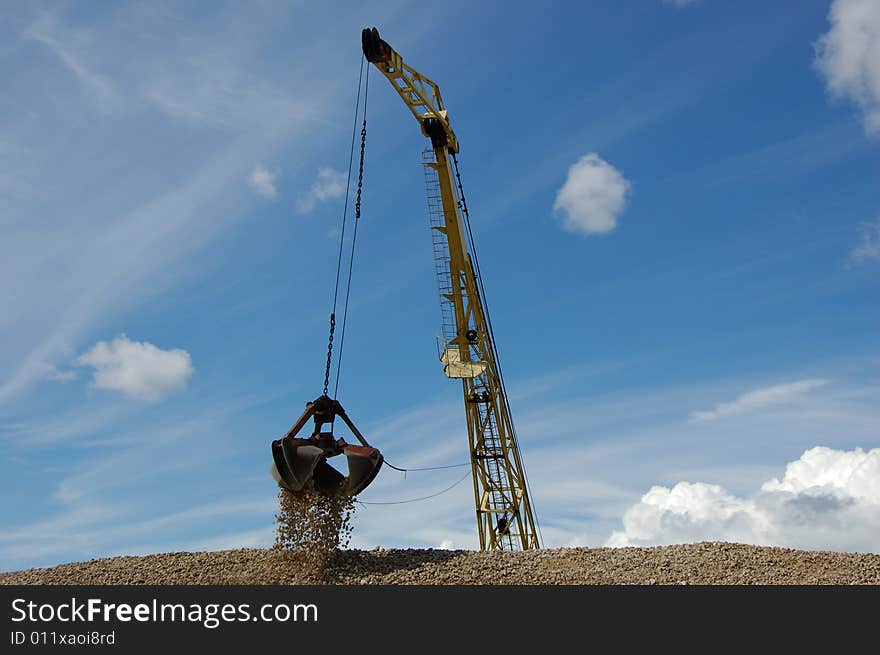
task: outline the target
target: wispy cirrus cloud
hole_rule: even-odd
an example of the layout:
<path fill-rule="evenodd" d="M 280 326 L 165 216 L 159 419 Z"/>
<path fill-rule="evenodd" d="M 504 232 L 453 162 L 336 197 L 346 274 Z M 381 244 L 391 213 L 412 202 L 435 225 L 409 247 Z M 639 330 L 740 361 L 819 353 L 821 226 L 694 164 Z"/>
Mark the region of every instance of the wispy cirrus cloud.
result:
<path fill-rule="evenodd" d="M 671 175 L 666 181 L 671 184 L 693 183 L 697 182 L 703 186 L 772 184 L 836 165 L 847 158 L 870 147 L 862 131 L 847 119 L 815 128 L 763 145 L 749 151 L 729 154 L 715 161 L 707 163 L 696 170 Z"/>
<path fill-rule="evenodd" d="M 5 112 L 0 119 L 0 134 L 9 134 L 27 145 L 27 158 L 19 156 L 16 140 L 0 146 L 0 156 L 27 161 L 27 166 L 5 169 L 0 184 L 13 190 L 0 205 L 0 220 L 5 238 L 0 241 L 0 276 L 21 282 L 0 288 L 0 339 L 7 347 L 0 350 L 0 404 L 21 396 L 47 376 L 71 350 L 81 350 L 93 323 L 134 305 L 144 292 L 155 293 L 171 284 L 183 261 L 200 253 L 207 243 L 247 216 L 248 189 L 240 183 L 250 175 L 254 161 L 266 161 L 292 140 L 311 138 L 308 128 L 343 87 L 330 83 L 305 62 L 278 70 L 260 65 L 259 41 L 248 37 L 275 21 L 280 10 L 250 11 L 244 21 L 235 5 L 209 19 L 210 29 L 187 31 L 163 9 L 153 5 L 131 5 L 114 12 L 98 13 L 86 24 L 61 12 L 22 18 L 21 40 L 52 55 L 29 57 L 25 69 L 7 70 L 11 96 L 32 98 L 27 112 Z M 115 98 L 113 121 L 89 119 L 104 108 L 95 105 L 94 98 Z M 73 79 L 86 93 L 46 93 L 46 89 L 64 88 Z M 154 89 L 165 89 L 178 104 L 160 103 Z M 64 96 L 63 112 L 77 120 L 57 122 L 59 96 Z M 45 124 L 54 121 L 57 133 L 47 138 Z"/>
<path fill-rule="evenodd" d="M 829 379 L 806 379 L 757 389 L 741 395 L 729 402 L 716 404 L 711 410 L 692 411 L 687 419 L 691 422 L 706 422 L 740 414 L 744 414 L 768 407 L 792 402 L 799 399 L 809 392 L 815 389 L 830 383 Z"/>
<path fill-rule="evenodd" d="M 24 37 L 42 45 L 61 62 L 64 67 L 86 88 L 92 98 L 100 109 L 104 111 L 109 111 L 118 107 L 119 103 L 119 98 L 113 83 L 109 77 L 91 68 L 85 61 L 84 57 L 76 51 L 76 47 L 71 43 L 65 41 L 65 36 L 57 22 L 49 16 L 44 15 L 42 20 L 38 21 L 23 33 Z"/>
<path fill-rule="evenodd" d="M 702 0 L 662 0 L 664 4 L 671 5 L 677 8 L 682 8 L 693 5 L 697 4 Z"/>
<path fill-rule="evenodd" d="M 35 461 L 49 500 L 42 512 L 23 514 L 17 521 L 9 515 L 0 527 L 0 570 L 9 570 L 21 563 L 64 561 L 114 554 L 153 552 L 172 546 L 205 549 L 231 529 L 221 518 L 234 520 L 268 538 L 259 545 L 270 545 L 273 510 L 277 505 L 274 485 L 262 460 L 252 470 L 246 466 L 234 472 L 229 460 L 241 457 L 235 446 L 237 431 L 229 426 L 230 418 L 255 403 L 265 402 L 267 397 L 254 395 L 205 405 L 197 412 L 175 412 L 116 403 L 101 409 L 74 410 L 50 423 L 17 426 L 7 433 L 0 429 L 6 447 L 26 448 L 28 459 Z M 40 462 L 48 462 L 62 440 L 65 445 L 65 465 L 48 471 Z M 208 490 L 203 481 L 216 478 L 218 469 L 227 471 L 222 489 Z M 92 446 L 87 443 L 96 436 L 114 437 L 112 446 Z"/>

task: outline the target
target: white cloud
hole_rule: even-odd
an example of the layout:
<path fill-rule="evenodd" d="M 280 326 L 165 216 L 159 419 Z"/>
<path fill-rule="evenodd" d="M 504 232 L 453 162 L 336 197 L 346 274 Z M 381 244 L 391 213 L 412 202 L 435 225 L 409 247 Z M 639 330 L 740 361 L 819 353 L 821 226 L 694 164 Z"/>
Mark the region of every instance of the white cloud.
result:
<path fill-rule="evenodd" d="M 735 415 L 748 413 L 765 407 L 793 402 L 808 392 L 821 386 L 828 384 L 831 380 L 823 379 L 807 379 L 758 389 L 741 395 L 729 402 L 716 404 L 713 409 L 709 410 L 691 412 L 689 416 L 689 422 L 704 422 Z"/>
<path fill-rule="evenodd" d="M 869 259 L 875 259 L 880 260 L 880 216 L 873 222 L 867 223 L 861 227 L 861 243 L 850 251 L 850 260 L 857 263 L 861 263 Z"/>
<path fill-rule="evenodd" d="M 720 486 L 702 483 L 679 482 L 671 488 L 654 486 L 623 515 L 624 530 L 614 532 L 606 543 L 611 546 L 654 545 L 712 540 L 813 549 L 880 552 L 880 449 L 844 451 L 818 446 L 805 451 L 799 459 L 788 464 L 783 478 L 766 481 L 754 496 L 742 499 L 727 492 Z"/>
<path fill-rule="evenodd" d="M 269 171 L 261 165 L 257 165 L 248 178 L 248 182 L 257 194 L 265 198 L 273 198 L 277 197 L 276 179 L 278 173 L 273 173 Z"/>
<path fill-rule="evenodd" d="M 318 203 L 327 200 L 341 197 L 345 194 L 346 184 L 346 179 L 343 174 L 329 167 L 324 167 L 319 170 L 317 179 L 312 185 L 308 193 L 297 200 L 297 208 L 300 213 L 310 213 Z"/>
<path fill-rule="evenodd" d="M 150 343 L 132 341 L 123 335 L 108 343 L 101 340 L 76 360 L 78 364 L 94 368 L 93 386 L 102 389 L 119 391 L 128 396 L 142 400 L 155 401 L 170 393 L 183 387 L 194 371 L 189 353 L 181 349 L 163 350 Z"/>
<path fill-rule="evenodd" d="M 816 44 L 816 65 L 825 78 L 830 92 L 836 97 L 848 98 L 857 104 L 864 114 L 865 128 L 869 134 L 880 134 L 880 3 L 875 0 L 834 0 L 829 11 L 830 31 L 819 38 Z"/>
<path fill-rule="evenodd" d="M 562 226 L 565 230 L 587 234 L 602 234 L 610 232 L 616 227 L 618 217 L 624 207 L 631 185 L 618 170 L 595 153 L 590 153 L 582 157 L 569 168 L 566 181 L 557 193 L 554 210 L 563 212 Z"/>
<path fill-rule="evenodd" d="M 679 8 L 691 5 L 697 4 L 700 0 L 663 0 L 664 4 L 672 5 Z"/>

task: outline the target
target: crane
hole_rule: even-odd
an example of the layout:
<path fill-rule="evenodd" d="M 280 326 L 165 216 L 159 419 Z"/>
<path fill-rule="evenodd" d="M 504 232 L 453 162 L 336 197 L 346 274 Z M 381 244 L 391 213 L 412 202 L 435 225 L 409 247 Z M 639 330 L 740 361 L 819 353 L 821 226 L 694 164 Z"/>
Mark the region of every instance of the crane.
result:
<path fill-rule="evenodd" d="M 446 377 L 461 381 L 467 424 L 480 550 L 527 550 L 541 547 L 538 530 L 489 316 L 457 160 L 460 147 L 437 84 L 408 65 L 374 28 L 362 30 L 362 48 L 367 61 L 375 66 L 391 84 L 420 126 L 422 134 L 430 140 L 432 146 L 423 153 L 429 219 L 441 306 L 442 326 L 441 362 Z"/>

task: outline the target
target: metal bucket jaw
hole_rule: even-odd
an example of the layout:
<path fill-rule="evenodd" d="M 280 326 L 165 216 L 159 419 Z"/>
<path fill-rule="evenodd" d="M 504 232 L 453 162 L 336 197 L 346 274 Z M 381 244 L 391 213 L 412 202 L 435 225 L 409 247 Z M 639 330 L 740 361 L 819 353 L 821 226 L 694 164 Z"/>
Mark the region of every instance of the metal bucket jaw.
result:
<path fill-rule="evenodd" d="M 273 462 L 270 472 L 281 487 L 296 492 L 310 486 L 327 495 L 339 495 L 354 496 L 361 492 L 375 479 L 384 460 L 379 450 L 370 446 L 347 416 L 338 401 L 323 396 L 308 404 L 305 412 L 284 437 L 273 441 L 271 446 Z M 321 432 L 322 424 L 333 422 L 337 415 L 342 419 L 362 445 L 350 445 L 341 438 L 336 439 L 332 432 Z M 348 475 L 344 475 L 329 464 L 326 459 L 345 454 L 348 465 Z M 307 440 L 295 436 L 312 416 L 315 422 L 315 431 Z"/>
<path fill-rule="evenodd" d="M 384 460 L 378 448 L 348 445 L 344 449 L 348 465 L 349 474 L 346 479 L 346 495 L 353 496 L 357 495 L 375 479 Z"/>
<path fill-rule="evenodd" d="M 296 491 L 302 490 L 313 476 L 315 468 L 325 459 L 324 451 L 307 440 L 292 438 L 286 438 L 272 442 L 273 462 L 276 470 L 279 474 L 281 484 L 289 490 Z"/>

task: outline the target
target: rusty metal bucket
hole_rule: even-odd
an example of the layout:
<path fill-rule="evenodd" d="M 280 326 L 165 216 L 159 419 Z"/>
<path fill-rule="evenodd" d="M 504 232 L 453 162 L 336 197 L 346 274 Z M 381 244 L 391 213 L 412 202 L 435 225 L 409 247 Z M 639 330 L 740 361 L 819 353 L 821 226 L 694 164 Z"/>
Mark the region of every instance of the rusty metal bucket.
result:
<path fill-rule="evenodd" d="M 270 471 L 280 486 L 291 491 L 300 491 L 312 483 L 315 489 L 325 494 L 355 496 L 366 488 L 376 477 L 384 460 L 379 450 L 369 445 L 348 417 L 339 402 L 326 396 L 322 396 L 307 405 L 306 410 L 285 436 L 272 442 L 271 446 L 273 461 Z M 337 415 L 342 419 L 362 445 L 351 445 L 341 438 L 336 439 L 331 428 Z M 327 459 L 344 453 L 348 466 L 348 476 L 341 473 L 328 463 Z M 309 438 L 305 439 L 296 436 L 309 419 L 314 417 L 315 431 Z M 322 432 L 321 427 L 327 423 L 331 424 L 330 432 Z"/>

